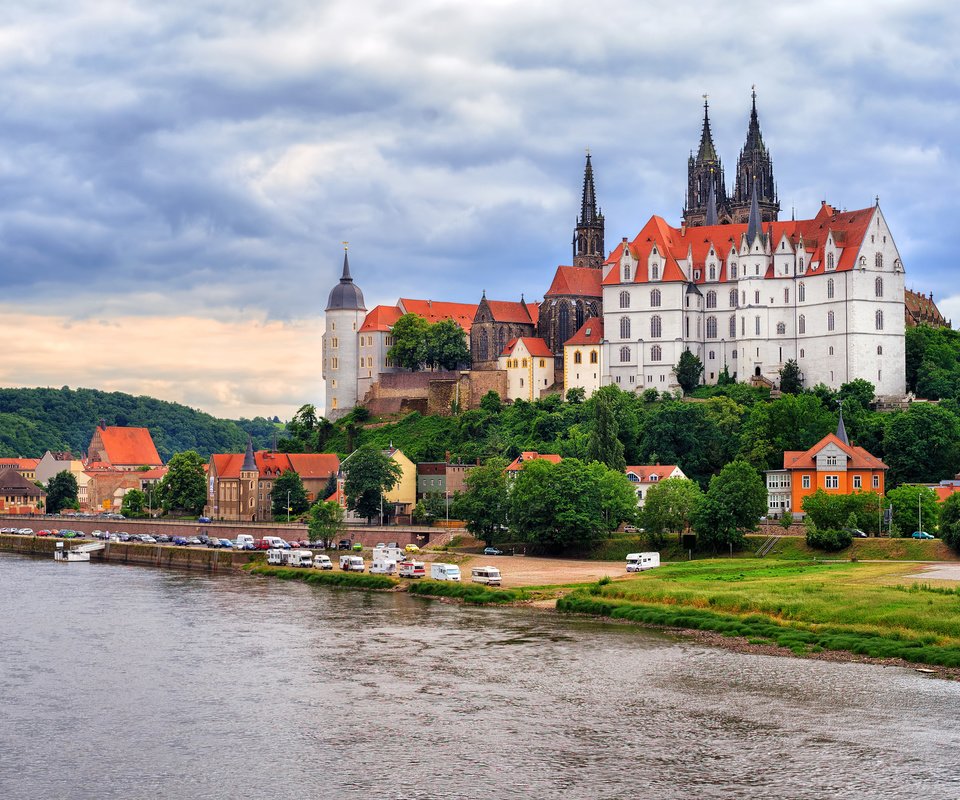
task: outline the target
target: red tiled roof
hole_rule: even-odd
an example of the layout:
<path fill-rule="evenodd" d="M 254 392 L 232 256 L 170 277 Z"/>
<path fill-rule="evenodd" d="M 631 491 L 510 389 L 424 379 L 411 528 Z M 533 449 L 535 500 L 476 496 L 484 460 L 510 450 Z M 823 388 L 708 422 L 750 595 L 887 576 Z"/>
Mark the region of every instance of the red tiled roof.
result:
<path fill-rule="evenodd" d="M 534 325 L 538 324 L 539 316 L 539 303 L 526 303 L 527 311 Z"/>
<path fill-rule="evenodd" d="M 915 326 L 922 323 L 937 327 L 949 327 L 949 323 L 934 303 L 932 293 L 929 297 L 905 288 L 904 293 L 906 325 Z"/>
<path fill-rule="evenodd" d="M 544 340 L 538 337 L 521 337 L 512 340 L 507 344 L 502 354 L 504 356 L 512 355 L 515 347 L 522 342 L 529 355 L 535 357 L 543 357 L 554 358 L 553 354 Z"/>
<path fill-rule="evenodd" d="M 938 486 L 932 487 L 937 496 L 939 501 L 942 502 L 948 497 L 956 492 L 960 491 L 960 486 L 956 485 L 948 485 L 946 486 Z"/>
<path fill-rule="evenodd" d="M 816 456 L 827 444 L 834 444 L 842 450 L 848 457 L 847 469 L 860 469 L 883 470 L 888 469 L 886 464 L 861 447 L 845 444 L 832 432 L 807 451 L 784 451 L 784 469 L 816 469 Z"/>
<path fill-rule="evenodd" d="M 657 475 L 657 481 L 663 480 L 667 478 L 678 468 L 677 465 L 639 465 L 625 467 L 625 473 L 632 473 L 638 478 L 640 483 L 646 483 L 650 482 L 653 475 Z"/>
<path fill-rule="evenodd" d="M 31 458 L 12 458 L 6 457 L 0 459 L 0 469 L 11 467 L 15 469 L 27 471 L 34 470 L 39 463 L 39 459 Z"/>
<path fill-rule="evenodd" d="M 478 304 L 470 304 L 403 298 L 399 299 L 397 306 L 404 313 L 414 313 L 424 318 L 431 323 L 449 319 L 457 323 L 465 332 L 469 333 L 478 308 Z"/>
<path fill-rule="evenodd" d="M 506 469 L 507 472 L 515 472 L 521 470 L 523 462 L 534 460 L 545 460 L 554 463 L 559 463 L 563 460 L 561 456 L 552 454 L 540 454 L 535 451 L 523 451 L 521 455 L 512 462 Z"/>
<path fill-rule="evenodd" d="M 575 345 L 590 345 L 599 344 L 603 337 L 604 326 L 602 317 L 593 317 L 586 320 L 581 328 L 569 339 L 564 344 L 564 346 Z"/>
<path fill-rule="evenodd" d="M 388 331 L 402 314 L 401 310 L 396 306 L 378 305 L 368 313 L 359 331 L 364 333 L 375 331 Z"/>
<path fill-rule="evenodd" d="M 268 451 L 256 451 L 254 455 L 260 478 L 274 478 L 291 469 L 303 479 L 325 479 L 339 470 L 339 458 L 334 454 L 291 454 Z M 243 453 L 236 454 L 216 454 L 212 456 L 217 473 L 220 478 L 238 478 L 245 457 Z"/>
<path fill-rule="evenodd" d="M 545 294 L 545 297 L 563 295 L 594 297 L 602 297 L 601 283 L 602 271 L 592 268 L 565 266 L 558 266 L 552 284 Z"/>
<path fill-rule="evenodd" d="M 115 471 L 115 467 L 110 463 L 102 461 L 92 461 L 86 463 L 84 466 L 84 471 L 90 473 L 108 471 Z"/>
<path fill-rule="evenodd" d="M 149 470 L 141 471 L 134 474 L 142 480 L 161 480 L 167 473 L 169 468 L 165 466 L 163 467 L 156 468 Z"/>
<path fill-rule="evenodd" d="M 124 427 L 113 426 L 98 429 L 109 463 L 115 466 L 124 466 L 140 465 L 161 466 L 162 462 L 156 449 L 148 429 L 141 427 Z"/>
<path fill-rule="evenodd" d="M 537 318 L 533 309 L 538 309 L 537 304 L 526 304 L 518 302 L 488 300 L 487 304 L 495 321 L 503 322 L 536 324 Z"/>

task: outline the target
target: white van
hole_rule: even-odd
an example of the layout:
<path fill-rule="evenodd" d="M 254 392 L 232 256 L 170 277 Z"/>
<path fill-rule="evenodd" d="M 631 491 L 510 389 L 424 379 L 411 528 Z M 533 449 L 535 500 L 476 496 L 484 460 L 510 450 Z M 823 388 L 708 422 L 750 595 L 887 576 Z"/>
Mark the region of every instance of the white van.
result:
<path fill-rule="evenodd" d="M 374 558 L 369 569 L 370 574 L 380 574 L 393 575 L 397 573 L 397 561 L 389 558 Z"/>
<path fill-rule="evenodd" d="M 657 552 L 647 552 L 645 553 L 634 553 L 628 554 L 626 561 L 626 572 L 638 572 L 654 568 L 660 566 L 660 554 Z"/>
<path fill-rule="evenodd" d="M 252 535 L 244 534 L 239 534 L 236 538 L 236 549 L 250 549 L 254 547 L 254 538 Z"/>
<path fill-rule="evenodd" d="M 405 555 L 402 548 L 392 545 L 377 545 L 373 550 L 372 558 L 376 560 L 381 559 L 385 560 L 389 559 L 398 563 L 404 560 Z"/>
<path fill-rule="evenodd" d="M 339 561 L 340 570 L 347 571 L 364 572 L 365 568 L 363 558 L 359 556 L 351 555 L 341 555 Z"/>
<path fill-rule="evenodd" d="M 285 551 L 286 559 L 287 564 L 292 567 L 300 567 L 309 568 L 313 566 L 313 553 L 308 550 L 293 550 L 289 551 Z"/>
<path fill-rule="evenodd" d="M 267 550 L 267 563 L 270 565 L 274 565 L 278 566 L 286 564 L 285 551 L 281 549 L 272 548 Z"/>
<path fill-rule="evenodd" d="M 461 575 L 459 566 L 446 563 L 431 563 L 431 578 L 435 580 L 461 581 Z"/>
<path fill-rule="evenodd" d="M 265 536 L 261 539 L 268 544 L 270 548 L 285 549 L 289 549 L 289 544 L 279 537 L 273 536 Z"/>
<path fill-rule="evenodd" d="M 332 570 L 333 568 L 333 563 L 327 555 L 321 554 L 316 554 L 313 559 L 313 569 Z"/>
<path fill-rule="evenodd" d="M 414 561 L 410 560 L 401 562 L 398 567 L 398 573 L 400 577 L 417 578 L 421 578 L 426 576 L 425 562 L 419 561 Z"/>
<path fill-rule="evenodd" d="M 501 575 L 500 571 L 497 567 L 489 566 L 472 568 L 472 582 L 486 585 L 497 586 L 501 586 Z"/>

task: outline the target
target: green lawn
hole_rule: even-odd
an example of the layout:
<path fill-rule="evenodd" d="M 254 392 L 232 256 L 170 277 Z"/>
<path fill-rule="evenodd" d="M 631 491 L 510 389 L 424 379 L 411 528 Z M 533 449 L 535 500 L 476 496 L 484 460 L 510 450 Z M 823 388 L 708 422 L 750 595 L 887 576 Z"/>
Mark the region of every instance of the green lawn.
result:
<path fill-rule="evenodd" d="M 709 560 L 670 564 L 629 579 L 578 589 L 558 601 L 558 609 L 681 627 L 708 629 L 785 645 L 799 653 L 825 648 L 845 650 L 881 657 L 896 656 L 916 661 L 960 667 L 960 593 L 952 587 L 927 585 L 905 577 L 918 569 L 911 564 L 813 563 L 747 558 Z"/>

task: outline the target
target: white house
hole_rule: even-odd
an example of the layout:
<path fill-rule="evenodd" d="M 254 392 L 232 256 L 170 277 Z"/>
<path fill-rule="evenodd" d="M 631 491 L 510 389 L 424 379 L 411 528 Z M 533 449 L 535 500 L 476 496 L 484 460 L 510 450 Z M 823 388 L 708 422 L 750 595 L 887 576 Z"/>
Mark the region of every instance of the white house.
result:
<path fill-rule="evenodd" d="M 651 487 L 668 478 L 687 478 L 677 465 L 662 465 L 658 463 L 652 466 L 629 466 L 625 467 L 625 473 L 635 488 L 638 506 L 643 507 L 646 494 Z"/>
<path fill-rule="evenodd" d="M 531 401 L 540 398 L 541 392 L 554 384 L 555 374 L 554 356 L 544 339 L 536 337 L 522 337 L 510 341 L 498 359 L 498 368 L 507 372 L 507 395 L 510 400 L 521 399 Z"/>

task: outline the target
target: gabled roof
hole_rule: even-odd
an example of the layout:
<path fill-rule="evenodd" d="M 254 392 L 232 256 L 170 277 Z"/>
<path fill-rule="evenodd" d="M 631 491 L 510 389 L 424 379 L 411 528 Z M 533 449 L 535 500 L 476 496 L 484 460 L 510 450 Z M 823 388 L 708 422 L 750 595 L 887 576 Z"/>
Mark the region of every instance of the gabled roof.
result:
<path fill-rule="evenodd" d="M 36 468 L 39 463 L 39 459 L 31 458 L 0 458 L 0 469 L 11 468 L 28 471 Z"/>
<path fill-rule="evenodd" d="M 816 455 L 829 444 L 834 444 L 848 456 L 847 469 L 858 469 L 883 470 L 889 469 L 886 464 L 861 447 L 845 444 L 835 434 L 830 433 L 807 451 L 784 451 L 784 469 L 802 470 L 809 470 L 816 469 Z"/>
<path fill-rule="evenodd" d="M 38 487 L 31 481 L 25 478 L 15 468 L 7 468 L 0 471 L 0 494 L 7 493 L 12 495 L 37 497 L 46 495 L 44 491 Z"/>
<path fill-rule="evenodd" d="M 507 356 L 512 355 L 515 348 L 520 344 L 526 349 L 530 356 L 535 357 L 553 358 L 554 354 L 543 339 L 538 337 L 520 337 L 512 340 L 507 344 L 501 356 Z"/>
<path fill-rule="evenodd" d="M 255 451 L 254 458 L 259 478 L 275 478 L 287 470 L 293 470 L 303 479 L 325 479 L 339 470 L 339 458 L 334 454 L 292 454 L 269 451 Z M 218 477 L 226 479 L 238 479 L 246 454 L 214 454 L 212 457 Z"/>
<path fill-rule="evenodd" d="M 99 428 L 100 435 L 106 455 L 111 465 L 118 466 L 122 465 L 129 466 L 137 465 L 159 466 L 163 464 L 160 458 L 148 429 L 143 427 L 125 427 L 112 426 Z"/>
<path fill-rule="evenodd" d="M 565 266 L 558 266 L 552 284 L 545 294 L 544 297 L 559 296 L 602 297 L 601 279 L 602 275 L 601 270 L 592 268 Z"/>
<path fill-rule="evenodd" d="M 518 302 L 506 301 L 486 300 L 494 321 L 500 322 L 536 324 L 538 311 L 533 311 L 538 308 L 537 304 L 530 304 Z"/>
<path fill-rule="evenodd" d="M 396 306 L 379 305 L 370 310 L 358 332 L 365 333 L 376 331 L 381 331 L 385 332 L 389 331 L 402 314 L 401 310 Z"/>
<path fill-rule="evenodd" d="M 506 468 L 505 472 L 516 472 L 520 470 L 524 462 L 534 460 L 545 460 L 554 463 L 559 463 L 563 460 L 561 456 L 552 454 L 540 454 L 535 451 L 524 451 Z"/>
<path fill-rule="evenodd" d="M 641 483 L 655 482 L 668 478 L 674 471 L 678 469 L 677 465 L 665 465 L 657 464 L 652 466 L 644 465 L 629 466 L 625 467 L 625 473 L 635 475 Z M 651 481 L 652 476 L 657 476 L 656 481 Z"/>
<path fill-rule="evenodd" d="M 160 480 L 166 475 L 169 469 L 167 466 L 141 471 L 134 473 L 140 480 Z"/>
<path fill-rule="evenodd" d="M 602 317 L 593 317 L 587 319 L 578 331 L 564 343 L 564 346 L 579 345 L 595 345 L 600 343 L 603 338 L 603 334 L 604 326 Z"/>
<path fill-rule="evenodd" d="M 400 298 L 397 305 L 402 313 L 414 313 L 422 317 L 432 324 L 442 320 L 449 319 L 458 324 L 465 332 L 469 333 L 479 304 L 469 304 L 405 298 Z"/>

